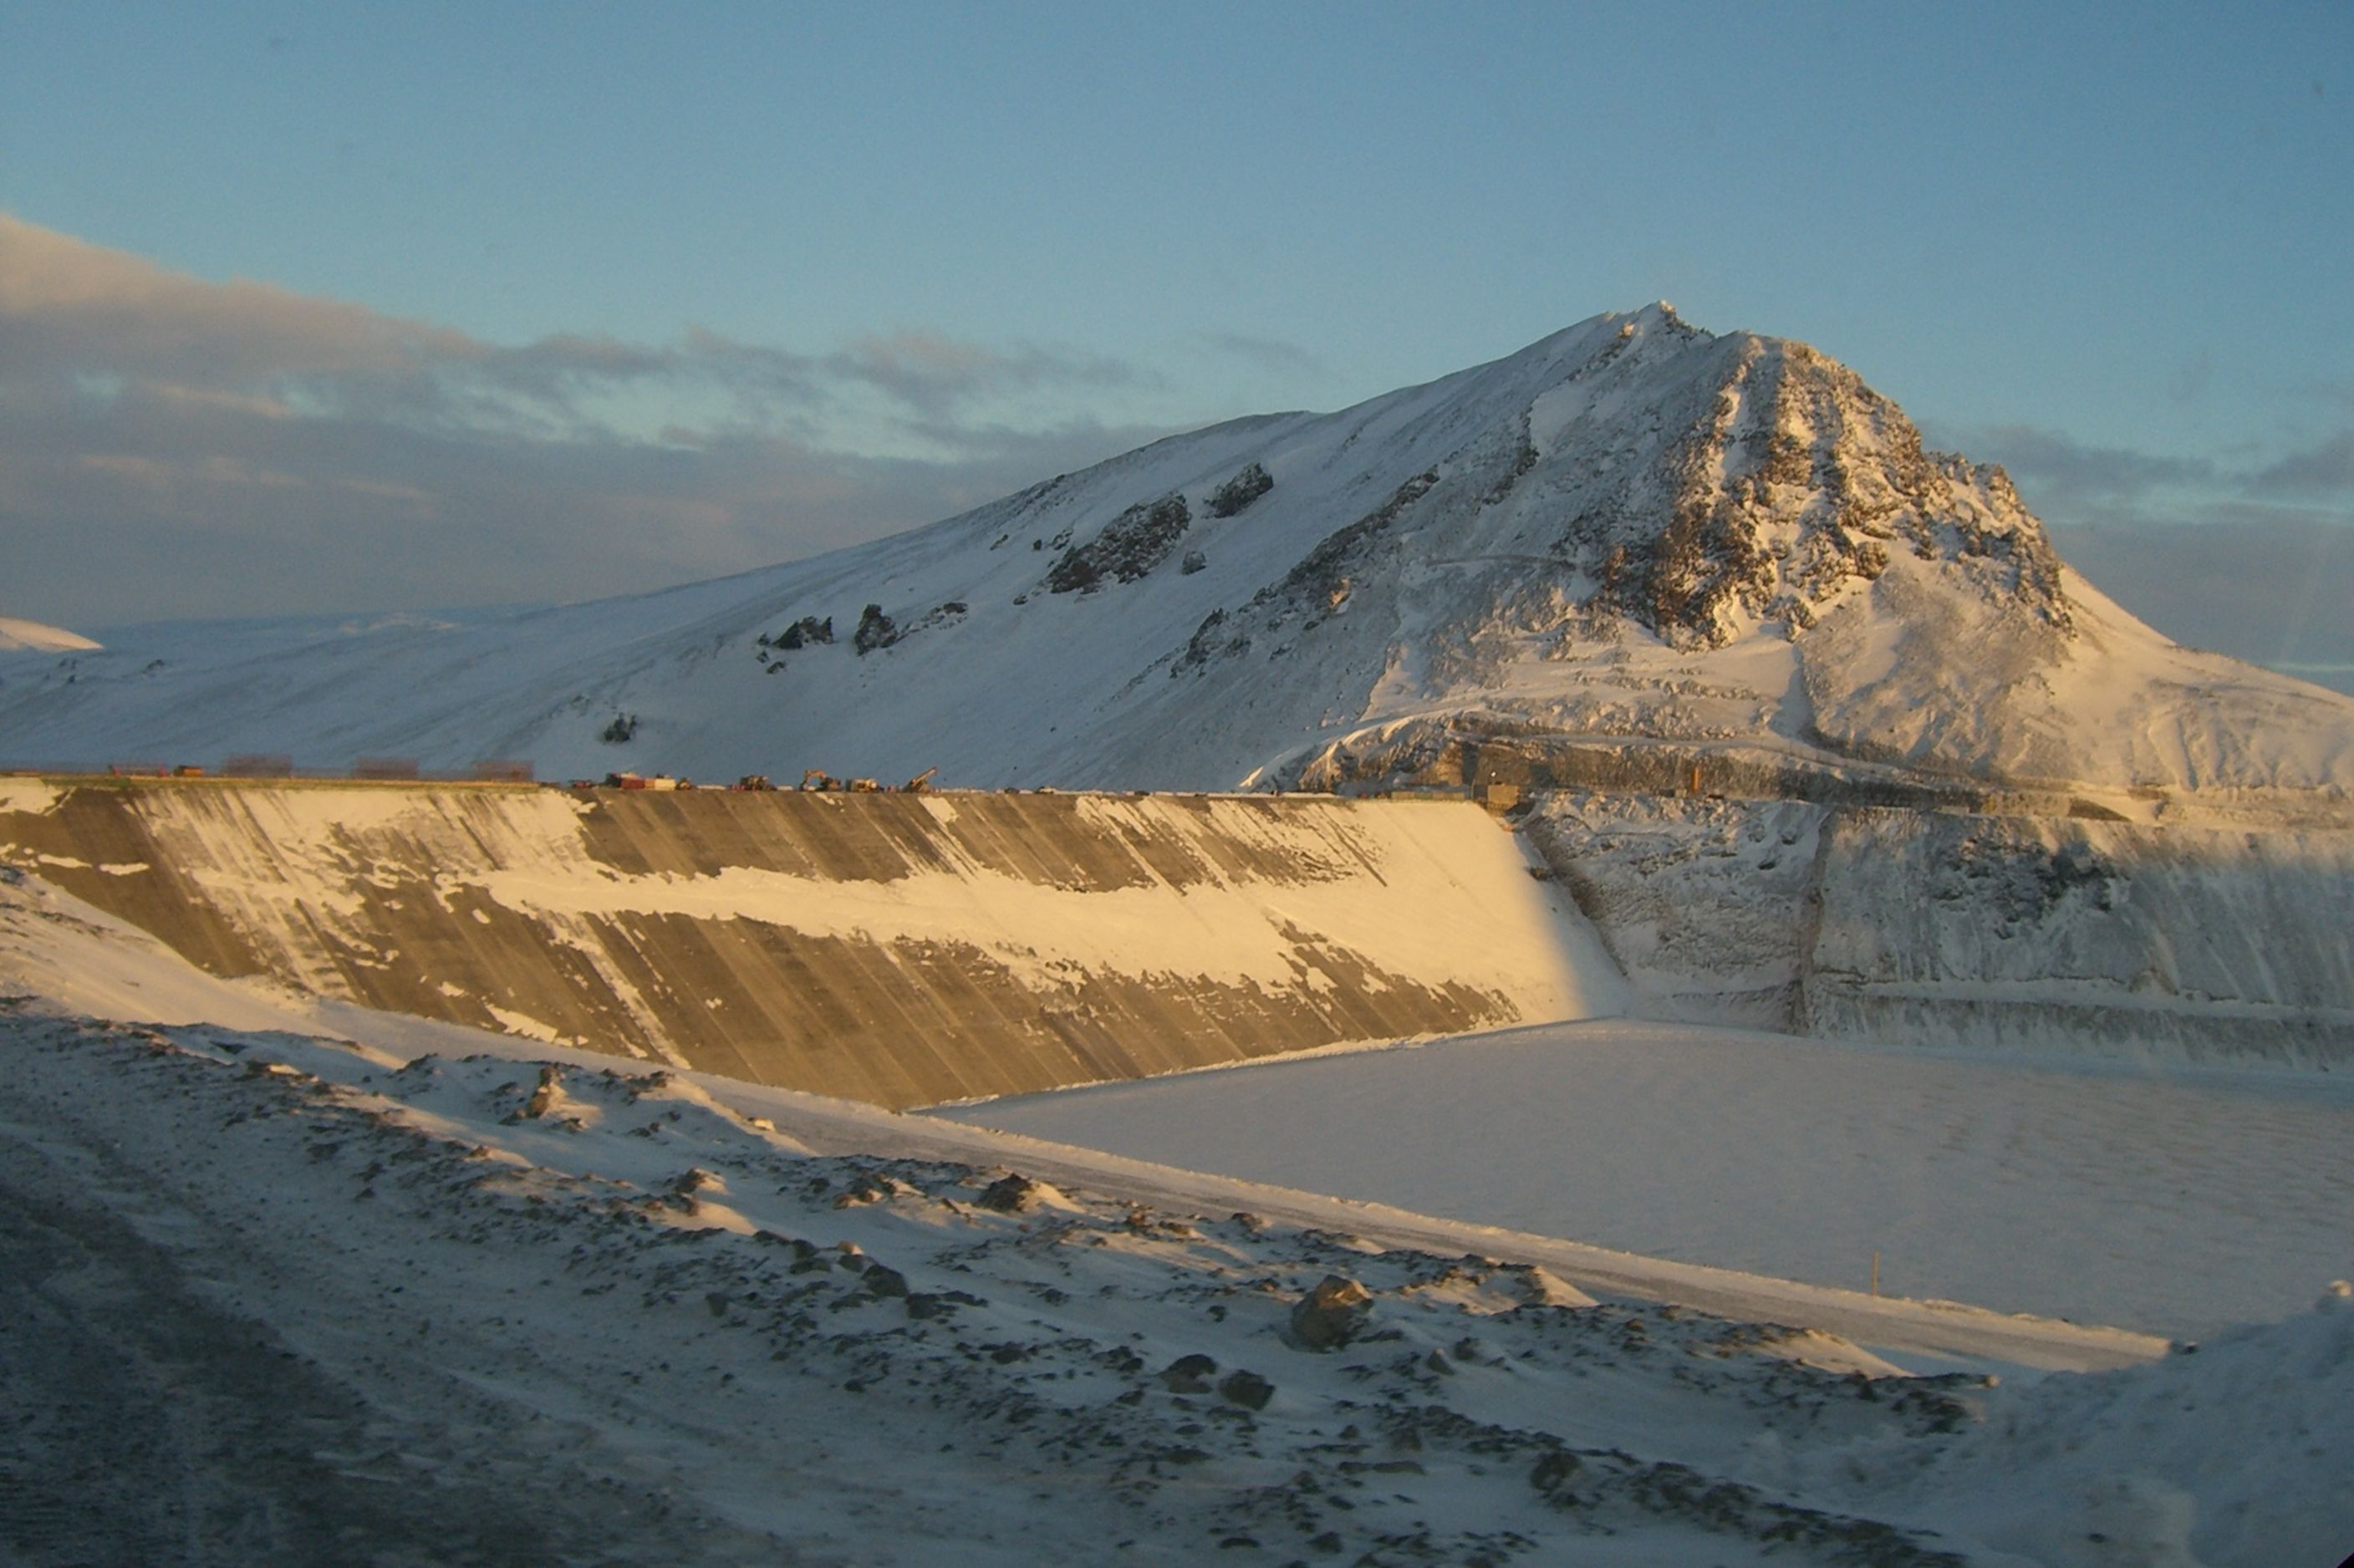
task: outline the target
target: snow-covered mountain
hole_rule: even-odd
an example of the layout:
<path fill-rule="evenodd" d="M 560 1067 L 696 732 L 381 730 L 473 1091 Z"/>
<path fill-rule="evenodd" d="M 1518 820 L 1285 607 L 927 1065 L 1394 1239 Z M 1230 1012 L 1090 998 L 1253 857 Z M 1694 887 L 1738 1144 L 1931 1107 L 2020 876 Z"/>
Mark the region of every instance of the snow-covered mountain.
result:
<path fill-rule="evenodd" d="M 2354 782 L 2354 700 L 2165 641 L 2068 569 L 2000 471 L 1927 450 L 1898 408 L 1803 344 L 1696 329 L 1659 305 L 1585 321 L 1509 357 L 1337 413 L 1251 417 L 1172 438 L 926 528 L 814 559 L 644 596 L 554 609 L 352 623 L 150 629 L 0 687 L 0 747 L 17 762 L 284 753 L 321 768 L 386 753 L 455 767 L 484 756 L 531 757 L 545 776 L 654 768 L 708 778 L 816 767 L 892 779 L 938 765 L 946 782 L 1220 787 L 1331 776 L 1333 757 L 1383 767 L 1432 732 L 1662 739 L 1925 776 L 2183 798 L 2317 790 L 2338 810 Z"/>

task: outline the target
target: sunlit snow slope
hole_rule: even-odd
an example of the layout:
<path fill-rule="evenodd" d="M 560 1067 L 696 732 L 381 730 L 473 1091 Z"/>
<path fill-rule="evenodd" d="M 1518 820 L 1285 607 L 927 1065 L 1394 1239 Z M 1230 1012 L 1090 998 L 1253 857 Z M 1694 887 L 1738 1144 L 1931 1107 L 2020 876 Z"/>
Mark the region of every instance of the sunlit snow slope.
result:
<path fill-rule="evenodd" d="M 1925 450 L 1902 411 L 1805 344 L 1745 334 L 1709 334 L 1661 306 L 1584 322 L 1507 358 L 1332 414 L 1253 417 L 1167 440 L 911 534 L 742 577 L 590 605 L 426 620 L 126 630 L 109 650 L 3 677 L 0 749 L 17 761 L 197 760 L 261 750 L 330 768 L 375 753 L 456 767 L 486 756 L 532 758 L 546 777 L 637 767 L 709 777 L 804 767 L 902 778 L 938 764 L 948 781 L 1213 789 L 1293 777 L 1339 742 L 1349 756 L 1426 728 L 1755 747 L 1815 764 L 1888 767 L 1924 777 L 2138 791 L 2153 802 L 2343 808 L 2354 774 L 2354 700 L 2164 641 L 2068 571 L 2000 471 Z"/>
<path fill-rule="evenodd" d="M 96 641 L 63 629 L 37 622 L 0 616 L 0 653 L 27 652 L 69 652 L 98 650 L 101 645 Z"/>
<path fill-rule="evenodd" d="M 1303 1049 L 1617 1012 L 1624 983 L 1583 916 L 1532 875 L 1519 842 L 1468 802 L 1248 797 L 574 791 L 207 781 L 69 786 L 0 778 L 0 857 L 155 934 L 216 974 L 263 976 L 302 991 L 552 1041 L 584 1043 L 748 1079 L 901 1107 L 1161 1073 Z"/>

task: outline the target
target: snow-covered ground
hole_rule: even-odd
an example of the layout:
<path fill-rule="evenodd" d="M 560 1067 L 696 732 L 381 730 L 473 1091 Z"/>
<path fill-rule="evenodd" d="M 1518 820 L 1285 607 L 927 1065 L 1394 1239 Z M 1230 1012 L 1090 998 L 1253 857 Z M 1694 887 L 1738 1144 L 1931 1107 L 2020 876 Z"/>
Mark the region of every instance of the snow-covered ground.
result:
<path fill-rule="evenodd" d="M 1602 1020 L 1257 1065 L 1246 1074 L 1207 1073 L 999 1100 L 939 1115 L 1190 1169 L 1344 1195 L 1503 1227 L 1834 1286 L 1867 1288 L 1875 1251 L 1884 1290 L 2197 1338 L 2230 1323 L 2301 1311 L 2322 1283 L 2354 1272 L 2354 1075 L 1872 1048 L 1698 1026 Z"/>
<path fill-rule="evenodd" d="M 514 1041 L 229 987 L 24 877 L 0 887 L 0 1556 L 11 1562 L 964 1563 L 2264 1563 L 2333 1560 L 2354 1514 L 2354 1302 L 2331 1292 L 2314 1311 L 2170 1356 L 2127 1335 L 1893 1303 L 1619 1256 L 1631 1276 L 1710 1286 L 1798 1328 L 1761 1327 L 1565 1278 L 1493 1232 L 1040 1145 L 944 1122 L 665 1073 Z M 1893 1338 L 1946 1336 L 1950 1352 L 1872 1351 L 1806 1325 L 1819 1308 Z M 148 1028 L 70 1015 L 142 1008 L 228 1022 Z M 1960 1346 L 2014 1347 L 1999 1382 Z M 331 1023 L 374 1044 L 260 1028 Z M 2057 1356 L 2108 1372 L 2037 1374 Z"/>

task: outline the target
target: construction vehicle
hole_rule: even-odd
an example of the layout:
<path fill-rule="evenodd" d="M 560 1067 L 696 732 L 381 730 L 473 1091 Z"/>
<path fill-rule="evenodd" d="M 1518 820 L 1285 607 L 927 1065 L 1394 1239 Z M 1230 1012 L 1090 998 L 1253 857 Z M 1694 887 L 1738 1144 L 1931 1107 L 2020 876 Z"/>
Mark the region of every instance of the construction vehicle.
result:
<path fill-rule="evenodd" d="M 912 793 L 925 792 L 938 771 L 936 766 L 926 770 L 921 774 L 910 779 L 900 788 L 900 792 Z"/>
<path fill-rule="evenodd" d="M 839 789 L 843 787 L 842 782 L 819 768 L 812 768 L 806 770 L 799 788 L 803 790 L 823 791 Z"/>

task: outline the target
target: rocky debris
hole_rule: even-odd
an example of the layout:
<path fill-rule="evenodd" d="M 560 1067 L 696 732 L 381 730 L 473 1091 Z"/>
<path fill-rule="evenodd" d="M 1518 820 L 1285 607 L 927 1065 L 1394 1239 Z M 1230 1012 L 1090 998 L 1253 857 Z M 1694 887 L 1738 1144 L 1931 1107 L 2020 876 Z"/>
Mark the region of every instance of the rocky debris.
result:
<path fill-rule="evenodd" d="M 1435 468 L 1406 479 L 1380 507 L 1326 536 L 1277 584 L 1259 592 L 1251 602 L 1255 606 L 1278 601 L 1320 612 L 1331 609 L 1346 597 L 1352 574 L 1357 572 L 1375 544 L 1405 511 L 1437 485 L 1440 475 Z"/>
<path fill-rule="evenodd" d="M 1773 1545 L 1796 1545 L 1823 1553 L 1826 1561 L 1875 1564 L 1892 1568 L 1966 1568 L 1967 1557 L 1925 1545 L 1916 1535 L 1882 1521 L 1847 1516 L 1776 1500 L 1754 1487 L 1667 1461 L 1646 1463 L 1617 1450 L 1574 1452 L 1563 1446 L 1545 1450 L 1529 1471 L 1529 1483 L 1550 1506 L 1594 1520 L 1622 1514 L 1686 1520 L 1714 1535 Z"/>
<path fill-rule="evenodd" d="M 1215 659 L 1237 656 L 1253 646 L 1248 621 L 1257 621 L 1270 633 L 1295 616 L 1307 617 L 1303 630 L 1313 628 L 1349 601 L 1385 534 L 1410 505 L 1425 498 L 1440 482 L 1440 473 L 1435 467 L 1407 479 L 1379 507 L 1326 536 L 1278 581 L 1259 589 L 1239 613 L 1231 616 L 1221 608 L 1205 618 L 1169 669 L 1172 676 L 1203 669 Z M 1289 645 L 1278 644 L 1277 653 Z"/>
<path fill-rule="evenodd" d="M 987 1187 L 975 1201 L 979 1207 L 1001 1213 L 1021 1213 L 1038 1207 L 1052 1190 L 1044 1184 L 1013 1172 L 1010 1172 Z"/>
<path fill-rule="evenodd" d="M 1246 1370 L 1237 1370 L 1216 1384 L 1218 1394 L 1228 1403 L 1255 1412 L 1264 1410 L 1275 1393 L 1275 1385 L 1263 1376 Z"/>
<path fill-rule="evenodd" d="M 796 652 L 810 644 L 831 645 L 835 640 L 831 616 L 821 620 L 813 615 L 806 615 L 772 636 L 765 634 L 755 640 L 761 645 Z"/>
<path fill-rule="evenodd" d="M 1214 490 L 1206 503 L 1212 517 L 1223 519 L 1237 514 L 1274 487 L 1274 481 L 1260 462 L 1255 461 Z"/>
<path fill-rule="evenodd" d="M 638 725 L 636 714 L 616 713 L 599 733 L 599 740 L 607 744 L 624 744 L 632 739 Z"/>
<path fill-rule="evenodd" d="M 701 1167 L 692 1167 L 670 1182 L 669 1189 L 675 1195 L 691 1196 L 705 1192 L 725 1194 L 727 1189 L 726 1180 L 716 1172 Z"/>
<path fill-rule="evenodd" d="M 1297 1347 L 1320 1353 L 1349 1344 L 1363 1329 L 1371 1314 L 1372 1296 L 1362 1284 L 1345 1277 L 1329 1274 L 1293 1308 L 1288 1319 L 1288 1337 Z"/>
<path fill-rule="evenodd" d="M 888 648 L 927 630 L 959 621 L 968 613 L 969 606 L 964 600 L 947 600 L 927 610 L 904 626 L 884 612 L 879 603 L 865 606 L 851 641 L 854 651 L 861 655 Z"/>
<path fill-rule="evenodd" d="M 911 624 L 901 630 L 899 640 L 903 641 L 907 638 L 933 628 L 952 623 L 963 618 L 968 612 L 968 604 L 961 600 L 948 600 L 926 611 Z"/>
<path fill-rule="evenodd" d="M 871 1171 L 864 1171 L 852 1178 L 842 1192 L 833 1198 L 833 1206 L 838 1209 L 859 1207 L 897 1199 L 922 1196 L 921 1190 L 888 1173 Z"/>
<path fill-rule="evenodd" d="M 853 648 L 861 656 L 890 646 L 899 640 L 900 633 L 891 618 L 885 614 L 880 604 L 871 603 L 864 607 L 859 623 L 853 635 Z"/>
<path fill-rule="evenodd" d="M 1513 489 L 1538 463 L 1541 456 L 1530 440 L 1529 418 L 1524 413 L 1520 421 L 1517 452 L 1511 465 L 1479 499 L 1483 507 L 1500 504 L 1510 496 Z"/>
<path fill-rule="evenodd" d="M 546 1065 L 540 1068 L 536 1086 L 520 1114 L 526 1118 L 537 1118 L 545 1116 L 556 1101 L 560 1082 L 560 1071 L 555 1065 Z"/>
<path fill-rule="evenodd" d="M 1170 673 L 1172 678 L 1186 671 L 1202 669 L 1214 658 L 1237 654 L 1249 649 L 1251 640 L 1246 633 L 1227 631 L 1229 618 L 1225 609 L 1215 609 L 1209 612 L 1191 638 L 1183 652 L 1172 663 Z"/>
<path fill-rule="evenodd" d="M 1097 590 L 1107 577 L 1123 584 L 1138 581 L 1168 557 L 1191 523 L 1191 510 L 1182 493 L 1173 493 L 1129 507 L 1104 527 L 1093 541 L 1067 549 L 1050 570 L 1044 583 L 1052 593 Z"/>
<path fill-rule="evenodd" d="M 1199 1353 L 1189 1353 L 1175 1360 L 1157 1376 L 1170 1393 L 1183 1394 L 1204 1394 L 1212 1392 L 1208 1378 L 1218 1371 L 1218 1363 L 1214 1358 Z"/>

